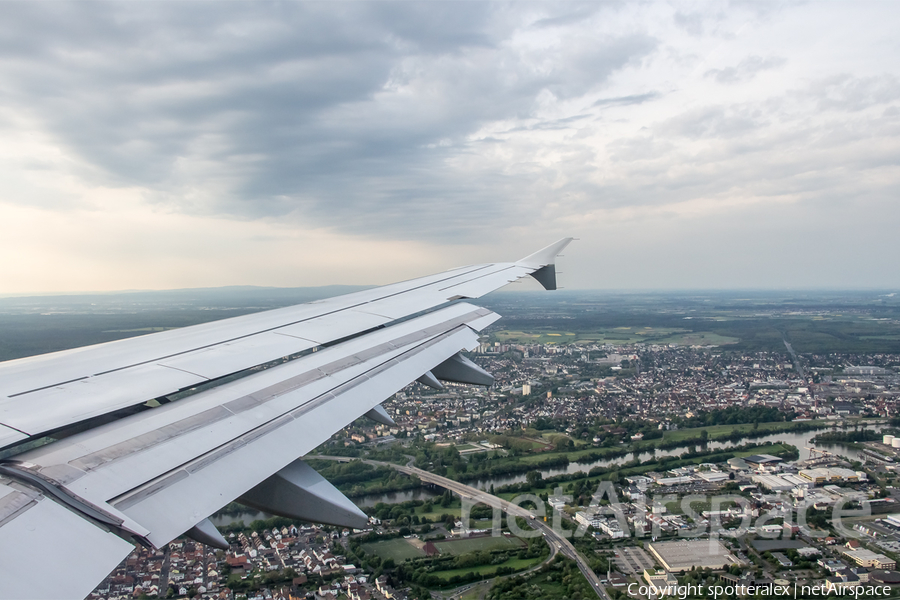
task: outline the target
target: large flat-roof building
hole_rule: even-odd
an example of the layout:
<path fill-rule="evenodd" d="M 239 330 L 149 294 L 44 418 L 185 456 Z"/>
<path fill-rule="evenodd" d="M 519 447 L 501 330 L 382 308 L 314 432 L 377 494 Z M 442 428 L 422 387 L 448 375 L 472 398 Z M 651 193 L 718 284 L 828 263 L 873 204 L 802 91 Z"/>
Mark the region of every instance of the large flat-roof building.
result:
<path fill-rule="evenodd" d="M 866 479 L 865 473 L 850 470 L 845 468 L 835 467 L 821 467 L 810 469 L 803 469 L 798 472 L 799 477 L 814 484 L 824 484 L 843 480 L 846 481 L 855 482 Z"/>
<path fill-rule="evenodd" d="M 776 465 L 778 463 L 782 462 L 781 458 L 776 456 L 765 454 L 761 454 L 757 455 L 753 455 L 742 458 L 744 461 L 753 468 L 757 468 Z"/>
<path fill-rule="evenodd" d="M 881 569 L 888 570 L 892 570 L 896 568 L 896 564 L 894 560 L 882 554 L 873 552 L 864 548 L 860 548 L 855 550 L 846 550 L 842 551 L 843 555 L 852 560 L 862 567 Z"/>
<path fill-rule="evenodd" d="M 759 485 L 772 491 L 788 491 L 796 487 L 793 483 L 777 475 L 752 475 L 751 480 Z"/>
<path fill-rule="evenodd" d="M 721 569 L 732 564 L 741 564 L 734 555 L 720 542 L 716 540 L 700 539 L 696 540 L 684 540 L 665 542 L 656 542 L 649 544 L 648 548 L 651 553 L 668 572 L 688 571 L 693 567 L 702 568 Z"/>

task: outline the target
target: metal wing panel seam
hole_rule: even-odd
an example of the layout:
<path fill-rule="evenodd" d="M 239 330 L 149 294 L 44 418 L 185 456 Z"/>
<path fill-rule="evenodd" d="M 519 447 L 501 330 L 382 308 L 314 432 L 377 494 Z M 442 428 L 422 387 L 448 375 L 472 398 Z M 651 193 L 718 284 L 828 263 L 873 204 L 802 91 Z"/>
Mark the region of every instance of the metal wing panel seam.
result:
<path fill-rule="evenodd" d="M 86 473 L 119 459 L 143 451 L 180 436 L 250 410 L 285 394 L 301 388 L 326 377 L 337 375 L 341 370 L 355 366 L 370 359 L 396 350 L 391 343 L 382 343 L 367 350 L 326 364 L 222 404 L 191 415 L 158 428 L 95 451 L 67 461 L 69 465 Z M 464 321 L 474 315 L 486 311 L 482 309 L 442 323 L 437 331 L 446 331 L 447 327 L 461 320 Z M 427 338 L 433 333 L 429 330 L 416 332 L 404 345 Z M 351 360 L 355 356 L 366 360 Z"/>
<path fill-rule="evenodd" d="M 517 265 L 509 263 L 502 268 L 492 272 L 483 274 L 476 277 L 473 277 L 464 281 L 459 282 L 438 289 L 443 292 L 458 286 L 477 281 L 493 275 L 496 275 L 508 270 L 516 267 Z"/>
<path fill-rule="evenodd" d="M 159 483 L 166 481 L 180 471 L 187 475 L 191 472 L 196 472 L 195 463 L 202 464 L 202 468 L 284 425 L 325 402 L 338 398 L 340 394 L 361 384 L 402 361 L 404 357 L 408 358 L 425 350 L 435 344 L 463 331 L 472 332 L 466 325 L 460 325 L 407 351 L 332 389 L 311 399 L 249 432 L 229 441 L 200 457 L 195 458 L 187 462 L 154 480 Z M 123 510 L 160 491 L 168 486 L 160 486 L 152 482 L 146 482 L 107 501 L 119 510 Z M 137 495 L 141 495 L 140 501 L 132 499 Z M 170 481 L 174 483 L 182 477 Z"/>

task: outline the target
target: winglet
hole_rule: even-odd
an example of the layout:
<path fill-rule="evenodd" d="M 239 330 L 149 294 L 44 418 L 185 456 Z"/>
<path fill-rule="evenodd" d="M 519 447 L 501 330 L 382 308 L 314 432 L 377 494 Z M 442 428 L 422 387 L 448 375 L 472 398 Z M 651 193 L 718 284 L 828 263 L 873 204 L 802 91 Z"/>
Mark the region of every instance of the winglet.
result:
<path fill-rule="evenodd" d="M 572 238 L 564 238 L 518 261 L 516 264 L 535 269 L 530 275 L 540 283 L 546 290 L 553 290 L 557 289 L 555 264 L 555 259 L 560 252 L 574 239 Z"/>
<path fill-rule="evenodd" d="M 564 238 L 526 257 L 516 261 L 516 264 L 537 269 L 549 265 L 554 264 L 556 256 L 575 238 L 568 238 Z"/>

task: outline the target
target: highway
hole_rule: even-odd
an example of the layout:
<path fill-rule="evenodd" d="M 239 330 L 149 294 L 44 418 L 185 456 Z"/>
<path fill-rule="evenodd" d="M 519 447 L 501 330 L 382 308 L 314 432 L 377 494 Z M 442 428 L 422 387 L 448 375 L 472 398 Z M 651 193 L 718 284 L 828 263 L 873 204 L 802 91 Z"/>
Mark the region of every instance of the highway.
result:
<path fill-rule="evenodd" d="M 386 463 L 370 461 L 380 466 L 390 466 L 402 472 L 416 476 L 421 480 L 438 485 L 459 495 L 495 508 L 499 508 L 511 516 L 521 517 L 531 526 L 541 531 L 548 543 L 570 559 L 574 560 L 585 577 L 598 596 L 604 600 L 611 600 L 599 578 L 590 567 L 587 561 L 575 548 L 568 539 L 562 536 L 541 520 L 536 518 L 530 511 L 491 494 L 441 476 L 410 466 L 390 465 Z"/>
<path fill-rule="evenodd" d="M 552 551 L 556 551 L 573 560 L 599 597 L 604 600 L 611 600 L 599 578 L 590 567 L 587 561 L 576 549 L 567 538 L 553 530 L 550 526 L 534 516 L 530 511 L 496 496 L 458 482 L 412 466 L 408 464 L 404 466 L 374 460 L 363 460 L 363 462 L 376 466 L 389 467 L 449 490 L 460 496 L 501 510 L 511 516 L 521 517 L 532 527 L 541 531 Z M 345 461 L 352 460 L 345 457 L 335 457 L 316 455 L 309 458 Z"/>
<path fill-rule="evenodd" d="M 791 343 L 788 342 L 786 338 L 783 338 L 783 342 L 791 357 L 794 364 L 796 370 L 801 378 L 805 378 L 806 374 L 804 369 L 796 353 L 792 347 Z"/>

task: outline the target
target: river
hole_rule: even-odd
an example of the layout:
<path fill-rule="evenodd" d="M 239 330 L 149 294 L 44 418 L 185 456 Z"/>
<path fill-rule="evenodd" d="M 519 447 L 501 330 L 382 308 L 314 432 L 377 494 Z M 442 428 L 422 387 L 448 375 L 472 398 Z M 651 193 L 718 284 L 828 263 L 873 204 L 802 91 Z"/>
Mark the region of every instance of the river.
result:
<path fill-rule="evenodd" d="M 711 450 L 728 449 L 749 442 L 756 444 L 773 443 L 787 443 L 798 448 L 800 461 L 809 459 L 809 447 L 813 447 L 846 457 L 851 460 L 864 460 L 860 451 L 838 444 L 812 444 L 810 440 L 818 434 L 830 429 L 815 429 L 804 432 L 776 433 L 762 437 L 721 442 L 714 441 L 708 442 L 706 447 Z M 621 457 L 599 460 L 588 463 L 571 462 L 566 467 L 548 469 L 540 471 L 544 478 L 565 474 L 572 474 L 580 471 L 585 473 L 598 466 L 606 467 L 627 462 L 636 458 L 640 461 L 645 461 L 655 457 L 670 456 L 677 457 L 690 451 L 694 446 L 687 446 L 673 449 L 640 452 L 636 456 L 633 452 Z M 380 502 L 387 503 L 396 503 L 412 500 L 426 500 L 440 494 L 436 491 L 423 487 L 415 489 L 367 495 L 353 498 L 354 503 L 361 507 L 373 506 Z M 467 486 L 488 490 L 492 484 L 496 488 L 508 484 L 525 482 L 527 476 L 523 473 L 483 479 L 466 481 Z M 218 516 L 211 519 L 214 525 L 221 527 L 237 521 L 242 521 L 247 524 L 257 519 L 264 519 L 272 516 L 261 512 L 249 512 L 231 516 Z M 867 429 L 880 430 L 884 425 L 869 425 Z"/>
<path fill-rule="evenodd" d="M 711 450 L 728 449 L 748 443 L 758 444 L 771 443 L 786 443 L 798 447 L 800 461 L 809 459 L 809 447 L 841 455 L 853 460 L 863 460 L 862 454 L 857 450 L 838 444 L 812 444 L 810 440 L 818 434 L 829 429 L 816 429 L 804 432 L 795 432 L 777 433 L 761 437 L 732 441 L 710 442 L 705 446 Z M 571 462 L 565 467 L 547 469 L 539 471 L 545 478 L 563 474 L 572 474 L 580 471 L 586 473 L 595 467 L 606 467 L 627 462 L 636 458 L 642 462 L 655 457 L 671 456 L 678 457 L 691 450 L 694 446 L 687 446 L 673 449 L 640 452 L 639 454 L 631 453 L 624 456 L 584 463 Z M 470 486 L 488 490 L 491 485 L 498 487 L 509 484 L 525 482 L 527 476 L 523 473 L 465 482 Z M 882 425 L 865 427 L 868 429 L 879 430 Z"/>

